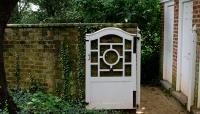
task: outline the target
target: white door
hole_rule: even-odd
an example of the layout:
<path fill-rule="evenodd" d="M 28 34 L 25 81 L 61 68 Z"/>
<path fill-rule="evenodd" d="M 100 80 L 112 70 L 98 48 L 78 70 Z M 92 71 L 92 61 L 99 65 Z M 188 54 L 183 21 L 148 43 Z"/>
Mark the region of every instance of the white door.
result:
<path fill-rule="evenodd" d="M 172 2 L 168 2 L 170 3 L 166 3 L 165 8 L 164 23 L 165 21 L 164 26 L 164 57 L 163 61 L 164 59 L 163 72 L 163 79 L 168 81 L 168 82 L 172 83 L 172 69 L 173 53 L 173 35 L 174 19 L 174 6 Z"/>
<path fill-rule="evenodd" d="M 85 35 L 87 40 L 86 43 L 86 101 L 90 104 L 86 107 L 89 109 L 132 109 L 136 107 L 136 41 L 137 41 L 133 34 L 130 34 L 117 28 L 109 27 L 110 28 L 105 28 L 94 33 Z"/>
<path fill-rule="evenodd" d="M 190 82 L 189 81 L 193 74 L 193 61 L 194 49 L 195 51 L 193 44 L 194 38 L 192 34 L 192 20 L 193 8 L 192 1 L 188 1 L 190 2 L 184 2 L 183 4 L 182 13 L 183 11 L 182 19 L 183 17 L 182 24 L 182 31 L 181 36 L 182 40 L 181 57 L 181 90 L 187 97 L 189 94 L 189 86 Z"/>

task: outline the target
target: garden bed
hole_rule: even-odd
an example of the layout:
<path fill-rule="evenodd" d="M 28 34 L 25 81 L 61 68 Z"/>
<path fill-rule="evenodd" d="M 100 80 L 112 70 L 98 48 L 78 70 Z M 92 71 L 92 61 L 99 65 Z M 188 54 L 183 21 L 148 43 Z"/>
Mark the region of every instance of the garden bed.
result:
<path fill-rule="evenodd" d="M 125 111 L 127 112 L 124 111 L 108 110 L 88 110 L 85 108 L 86 104 L 84 101 L 85 100 L 65 100 L 65 98 L 61 96 L 62 97 L 55 96 L 50 94 L 42 93 L 44 92 L 39 92 L 31 93 L 30 91 L 26 90 L 13 90 L 10 92 L 13 97 L 13 98 L 19 109 L 18 113 L 21 114 L 28 114 L 26 113 L 33 114 L 52 114 L 56 113 L 61 114 L 59 113 L 72 114 L 125 114 L 129 112 Z M 4 114 L 8 114 L 8 110 L 5 106 L 4 110 L 0 111 L 0 114 L 2 113 Z"/>

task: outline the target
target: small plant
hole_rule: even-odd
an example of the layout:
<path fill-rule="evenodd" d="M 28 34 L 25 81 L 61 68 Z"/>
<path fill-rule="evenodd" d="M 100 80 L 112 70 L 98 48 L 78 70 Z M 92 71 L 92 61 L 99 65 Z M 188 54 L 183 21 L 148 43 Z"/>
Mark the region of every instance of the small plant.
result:
<path fill-rule="evenodd" d="M 0 108 L 0 114 L 9 114 L 8 109 L 8 104 L 6 100 L 4 108 L 3 109 L 2 111 Z"/>
<path fill-rule="evenodd" d="M 30 72 L 29 75 L 29 91 L 32 93 L 36 93 L 38 91 L 44 91 L 44 89 L 42 83 L 33 78 L 32 74 Z"/>
<path fill-rule="evenodd" d="M 47 94 L 40 92 L 33 93 L 33 94 L 26 91 L 20 90 L 22 91 L 11 91 L 11 95 L 13 96 L 14 100 L 17 104 L 17 105 L 20 109 L 20 110 L 19 114 L 52 114 L 56 113 L 61 114 L 126 114 L 124 113 L 119 111 L 111 110 L 89 110 L 85 109 L 85 104 L 84 100 L 68 100 L 66 101 L 59 97 Z M 5 111 L 7 111 L 6 107 L 3 111 L 0 111 L 0 114 L 9 114 Z M 2 113 L 2 112 L 6 112 L 5 113 Z"/>

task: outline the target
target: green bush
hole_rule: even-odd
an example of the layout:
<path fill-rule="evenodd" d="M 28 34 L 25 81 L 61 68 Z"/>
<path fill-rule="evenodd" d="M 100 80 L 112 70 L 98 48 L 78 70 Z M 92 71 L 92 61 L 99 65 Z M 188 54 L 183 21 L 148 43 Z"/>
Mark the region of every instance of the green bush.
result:
<path fill-rule="evenodd" d="M 33 94 L 28 92 L 29 91 L 11 91 L 11 95 L 13 96 L 14 100 L 19 108 L 20 108 L 20 112 L 19 113 L 25 114 L 29 113 L 40 114 L 58 113 L 58 114 L 62 113 L 69 114 L 108 114 L 123 114 L 125 113 L 117 111 L 111 110 L 89 110 L 85 109 L 85 107 L 86 103 L 84 101 L 74 100 L 70 100 L 66 101 L 59 97 L 39 92 Z M 6 111 L 5 109 L 4 112 Z M 7 113 L 2 113 L 5 114 Z"/>
<path fill-rule="evenodd" d="M 8 109 L 8 103 L 6 101 L 5 105 L 6 104 L 1 111 L 1 108 L 0 110 L 0 114 L 9 114 Z"/>

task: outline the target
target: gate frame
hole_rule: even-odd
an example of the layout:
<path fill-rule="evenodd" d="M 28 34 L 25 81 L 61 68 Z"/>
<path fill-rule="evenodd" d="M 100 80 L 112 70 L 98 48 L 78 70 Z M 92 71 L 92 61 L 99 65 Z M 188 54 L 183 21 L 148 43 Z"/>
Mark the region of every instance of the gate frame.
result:
<path fill-rule="evenodd" d="M 177 72 L 176 83 L 177 81 L 176 86 L 176 91 L 180 91 L 181 89 L 181 81 L 182 75 L 181 77 L 182 67 L 181 69 L 182 62 L 181 58 L 182 52 L 182 47 L 181 49 L 183 40 L 182 38 L 183 22 L 182 23 L 183 19 L 183 7 L 184 3 L 188 2 L 192 2 L 193 5 L 193 0 L 181 0 L 179 3 L 179 14 L 178 31 L 178 42 L 177 63 L 177 70 L 176 74 Z M 194 87 L 195 73 L 194 68 L 195 70 L 196 60 L 196 51 L 195 52 L 194 50 L 193 60 L 192 65 L 193 63 L 192 69 L 194 70 L 190 72 L 193 72 L 193 77 L 192 75 L 189 79 L 189 85 L 188 87 L 189 91 L 189 95 L 186 97 L 188 98 L 187 103 L 187 110 L 189 111 L 191 110 L 191 106 L 192 106 L 194 102 L 193 103 L 194 95 Z M 195 43 L 196 41 L 195 28 L 192 24 L 193 31 L 192 29 L 192 35 L 194 38 L 193 45 L 195 50 L 196 50 L 196 43 Z"/>
<path fill-rule="evenodd" d="M 89 70 L 90 68 L 88 59 L 91 59 L 91 57 L 89 54 L 88 56 L 89 50 L 87 50 L 88 49 L 90 49 L 90 46 L 88 41 L 90 40 L 90 36 L 97 32 L 98 32 L 108 29 L 112 29 L 121 31 L 126 33 L 127 35 L 127 33 L 132 36 L 136 38 L 137 38 L 137 42 L 136 45 L 137 43 L 136 58 L 136 107 L 132 107 L 134 108 L 132 109 L 139 108 L 140 104 L 140 100 L 141 96 L 140 98 L 141 93 L 140 89 L 141 75 L 141 36 L 139 32 L 140 32 L 139 28 L 137 26 L 137 32 L 136 34 L 132 34 L 125 31 L 119 28 L 113 27 L 108 27 L 101 29 L 93 33 L 86 34 L 86 44 L 85 44 L 86 46 L 86 51 L 85 54 L 86 52 L 85 59 L 86 65 L 85 72 L 86 74 L 90 74 Z M 90 76 L 84 75 L 86 76 L 85 91 L 85 99 L 86 103 L 90 103 L 90 85 L 86 82 L 89 82 L 89 78 L 88 77 Z"/>

